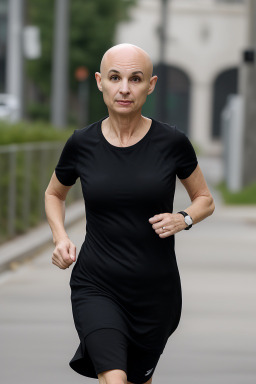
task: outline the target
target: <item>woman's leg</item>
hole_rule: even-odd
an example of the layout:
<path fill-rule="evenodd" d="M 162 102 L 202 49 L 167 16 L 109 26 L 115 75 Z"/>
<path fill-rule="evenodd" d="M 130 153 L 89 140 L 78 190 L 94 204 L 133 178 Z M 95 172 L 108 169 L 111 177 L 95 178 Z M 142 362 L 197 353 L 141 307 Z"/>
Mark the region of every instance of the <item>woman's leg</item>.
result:
<path fill-rule="evenodd" d="M 152 382 L 152 377 L 145 383 L 143 384 L 151 384 Z M 128 381 L 127 380 L 127 384 L 135 384 L 137 383 L 132 383 Z"/>
<path fill-rule="evenodd" d="M 104 328 L 91 332 L 85 339 L 86 347 L 94 366 L 100 384 L 127 384 L 127 343 L 126 336 L 118 330 L 110 328 Z"/>
<path fill-rule="evenodd" d="M 99 384 L 127 384 L 127 376 L 125 371 L 118 369 L 112 369 L 114 370 L 110 370 L 102 372 L 98 374 Z"/>

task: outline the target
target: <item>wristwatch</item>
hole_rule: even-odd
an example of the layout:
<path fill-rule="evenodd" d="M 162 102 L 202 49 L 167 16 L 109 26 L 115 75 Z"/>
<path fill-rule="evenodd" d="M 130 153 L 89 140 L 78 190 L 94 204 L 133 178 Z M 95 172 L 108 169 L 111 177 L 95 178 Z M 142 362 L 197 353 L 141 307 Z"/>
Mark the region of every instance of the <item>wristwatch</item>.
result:
<path fill-rule="evenodd" d="M 181 212 L 176 212 L 183 215 L 184 216 L 184 220 L 187 226 L 185 229 L 185 230 L 189 230 L 192 226 L 193 225 L 193 221 L 191 217 L 184 211 L 179 211 Z"/>

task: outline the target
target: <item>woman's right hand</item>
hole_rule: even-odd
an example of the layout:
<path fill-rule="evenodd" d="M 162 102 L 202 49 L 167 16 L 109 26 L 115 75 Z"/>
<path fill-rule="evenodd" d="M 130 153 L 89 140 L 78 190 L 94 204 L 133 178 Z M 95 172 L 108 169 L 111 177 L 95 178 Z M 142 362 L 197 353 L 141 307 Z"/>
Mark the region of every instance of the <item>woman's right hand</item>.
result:
<path fill-rule="evenodd" d="M 53 252 L 52 259 L 52 263 L 62 269 L 70 268 L 69 267 L 76 259 L 76 247 L 71 241 L 68 237 L 66 237 L 61 239 L 55 243 L 55 248 Z"/>

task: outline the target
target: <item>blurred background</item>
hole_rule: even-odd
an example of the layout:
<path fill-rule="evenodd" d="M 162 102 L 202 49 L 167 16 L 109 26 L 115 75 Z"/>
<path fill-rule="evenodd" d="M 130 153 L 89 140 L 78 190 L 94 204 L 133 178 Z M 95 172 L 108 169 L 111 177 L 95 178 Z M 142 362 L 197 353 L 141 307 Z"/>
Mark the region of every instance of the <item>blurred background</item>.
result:
<path fill-rule="evenodd" d="M 143 107 L 143 114 L 174 125 L 187 134 L 196 149 L 200 165 L 215 199 L 216 209 L 213 216 L 187 234 L 177 235 L 176 247 L 183 285 L 184 309 L 183 319 L 159 364 L 155 381 L 161 384 L 178 383 L 232 383 L 247 384 L 256 382 L 255 275 L 256 165 L 256 0 L 0 0 L 0 285 L 0 300 L 4 309 L 0 314 L 1 355 L 3 384 L 38 382 L 84 380 L 72 373 L 67 364 L 78 343 L 73 323 L 69 300 L 68 280 L 71 271 L 61 271 L 51 265 L 52 239 L 44 209 L 44 194 L 65 142 L 75 129 L 83 127 L 107 115 L 107 110 L 95 82 L 94 73 L 98 71 L 102 56 L 107 49 L 118 43 L 135 43 L 148 52 L 154 64 L 154 73 L 159 77 L 156 89 Z M 78 181 L 67 196 L 66 225 L 78 250 L 84 238 L 84 209 L 80 184 Z M 178 181 L 174 209 L 184 209 L 188 198 Z"/>

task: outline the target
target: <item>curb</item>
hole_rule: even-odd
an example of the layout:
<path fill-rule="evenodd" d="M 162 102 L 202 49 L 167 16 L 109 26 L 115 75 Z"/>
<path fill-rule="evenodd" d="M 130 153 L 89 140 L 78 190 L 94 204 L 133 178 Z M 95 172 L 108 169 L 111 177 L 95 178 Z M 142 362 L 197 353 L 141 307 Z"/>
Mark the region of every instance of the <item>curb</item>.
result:
<path fill-rule="evenodd" d="M 0 246 L 0 274 L 8 270 L 12 270 L 17 268 L 19 264 L 27 261 L 37 256 L 37 253 L 44 247 L 51 243 L 52 243 L 52 233 L 48 221 L 35 228 L 30 230 L 26 234 L 18 236 Z M 66 207 L 65 214 L 65 227 L 68 227 L 77 221 L 82 219 L 85 215 L 85 208 L 83 200 L 79 200 L 68 207 Z"/>

